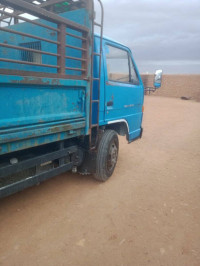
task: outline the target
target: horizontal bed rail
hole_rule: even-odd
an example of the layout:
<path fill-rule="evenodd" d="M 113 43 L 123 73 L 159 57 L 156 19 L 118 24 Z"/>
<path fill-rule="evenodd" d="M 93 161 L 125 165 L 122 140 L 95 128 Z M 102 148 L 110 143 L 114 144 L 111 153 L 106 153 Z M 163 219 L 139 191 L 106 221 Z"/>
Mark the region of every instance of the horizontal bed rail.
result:
<path fill-rule="evenodd" d="M 42 77 L 49 77 L 49 74 L 58 78 L 75 79 L 87 79 L 89 70 L 89 48 L 90 32 L 89 28 L 43 8 L 44 7 L 51 7 L 55 4 L 64 2 L 59 0 L 49 0 L 38 5 L 29 0 L 0 0 L 3 8 L 0 11 L 0 34 L 1 38 L 0 45 L 0 74 L 6 74 L 8 75 L 15 70 L 17 71 L 18 75 L 23 75 L 26 71 L 26 75 L 31 76 L 38 76 L 38 72 Z M 8 25 L 2 21 L 8 21 L 8 18 L 15 19 L 15 23 Z M 37 18 L 33 20 L 28 17 L 23 16 L 24 13 L 27 13 L 31 16 Z M 66 1 L 72 4 L 72 1 Z M 81 2 L 85 3 L 85 1 L 83 0 Z"/>

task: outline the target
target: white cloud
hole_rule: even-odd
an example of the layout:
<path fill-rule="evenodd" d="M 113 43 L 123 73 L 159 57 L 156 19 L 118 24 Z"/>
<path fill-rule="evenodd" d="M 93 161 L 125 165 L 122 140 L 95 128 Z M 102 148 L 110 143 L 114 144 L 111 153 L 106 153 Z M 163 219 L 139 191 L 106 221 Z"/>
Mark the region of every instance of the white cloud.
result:
<path fill-rule="evenodd" d="M 104 32 L 106 36 L 109 36 L 113 39 L 118 40 L 128 46 L 133 50 L 138 63 L 142 60 L 159 61 L 167 60 L 179 62 L 179 60 L 190 60 L 195 61 L 200 60 L 200 36 L 199 32 L 200 26 L 200 0 L 176 0 L 172 1 L 166 0 L 142 0 L 138 1 L 128 0 L 102 0 L 105 8 L 105 17 Z M 188 63 L 184 66 L 190 71 Z M 199 65 L 196 65 L 200 73 Z M 194 71 L 194 67 L 191 67 L 192 71 Z"/>

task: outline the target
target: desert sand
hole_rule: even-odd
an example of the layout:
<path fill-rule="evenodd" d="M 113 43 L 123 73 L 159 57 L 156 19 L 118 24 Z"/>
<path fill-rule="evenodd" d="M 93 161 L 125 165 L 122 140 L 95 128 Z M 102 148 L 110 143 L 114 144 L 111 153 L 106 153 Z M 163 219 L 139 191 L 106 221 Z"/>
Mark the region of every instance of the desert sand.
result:
<path fill-rule="evenodd" d="M 142 139 L 128 145 L 125 139 L 120 136 L 120 150 L 118 163 L 113 176 L 105 183 L 99 183 L 89 176 L 67 173 L 56 177 L 44 183 L 4 199 L 0 203 L 0 265 L 7 266 L 34 266 L 38 265 L 57 266 L 63 265 L 82 266 L 143 266 L 147 265 L 158 266 L 200 266 L 200 103 L 193 101 L 185 101 L 178 99 L 146 96 L 145 101 L 144 126 L 144 134 Z"/>

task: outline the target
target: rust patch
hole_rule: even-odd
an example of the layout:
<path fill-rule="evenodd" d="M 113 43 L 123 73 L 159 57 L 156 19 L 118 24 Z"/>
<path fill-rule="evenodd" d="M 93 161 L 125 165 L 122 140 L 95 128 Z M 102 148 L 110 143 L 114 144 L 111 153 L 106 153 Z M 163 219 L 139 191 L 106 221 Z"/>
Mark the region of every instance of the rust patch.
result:
<path fill-rule="evenodd" d="M 44 85 L 61 85 L 60 82 L 60 80 L 58 79 L 53 79 L 51 83 L 49 80 L 44 81 L 43 78 L 35 77 L 36 78 L 32 77 L 25 77 L 21 80 L 12 80 L 11 83 L 23 84 Z"/>
<path fill-rule="evenodd" d="M 51 82 L 47 81 L 44 82 L 42 78 L 35 78 L 29 77 L 25 77 L 21 80 L 13 80 L 11 81 L 12 83 L 25 84 L 42 85 L 40 84 L 45 85 L 49 85 L 50 83 Z"/>
<path fill-rule="evenodd" d="M 59 127 L 55 127 L 50 129 L 49 132 L 54 133 L 58 133 L 60 131 L 67 131 L 72 129 L 72 125 L 68 124 L 70 125 L 66 125 Z"/>
<path fill-rule="evenodd" d="M 52 85 L 60 85 L 60 80 L 58 79 L 53 79 L 52 81 Z"/>

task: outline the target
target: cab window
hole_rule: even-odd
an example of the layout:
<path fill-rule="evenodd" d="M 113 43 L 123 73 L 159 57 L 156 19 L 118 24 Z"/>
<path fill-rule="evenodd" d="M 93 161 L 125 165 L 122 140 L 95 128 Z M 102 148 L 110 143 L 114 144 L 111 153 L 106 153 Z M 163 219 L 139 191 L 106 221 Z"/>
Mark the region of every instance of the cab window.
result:
<path fill-rule="evenodd" d="M 106 48 L 106 52 L 107 72 L 108 80 L 113 81 L 125 83 L 134 84 L 139 84 L 139 82 L 135 68 L 131 58 L 127 51 L 109 45 L 108 44 Z"/>

